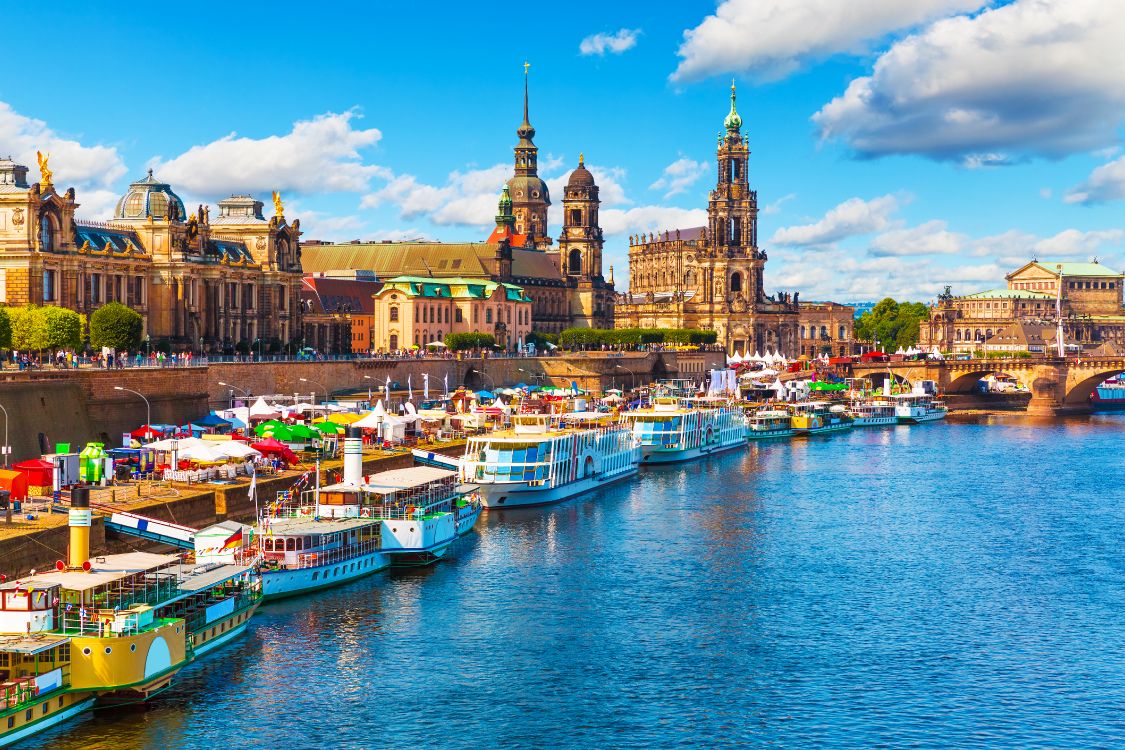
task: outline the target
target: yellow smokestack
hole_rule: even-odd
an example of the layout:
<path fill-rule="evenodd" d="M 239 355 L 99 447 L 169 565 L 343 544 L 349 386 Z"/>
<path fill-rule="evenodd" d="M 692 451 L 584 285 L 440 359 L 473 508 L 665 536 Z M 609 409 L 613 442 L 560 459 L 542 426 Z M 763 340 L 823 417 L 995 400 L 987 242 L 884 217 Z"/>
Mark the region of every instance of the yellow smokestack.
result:
<path fill-rule="evenodd" d="M 90 554 L 90 529 L 92 521 L 92 513 L 90 509 L 89 488 L 80 486 L 71 489 L 71 508 L 69 512 L 69 518 L 70 540 L 68 552 L 68 569 L 75 570 L 82 570 L 84 564 L 88 562 Z"/>

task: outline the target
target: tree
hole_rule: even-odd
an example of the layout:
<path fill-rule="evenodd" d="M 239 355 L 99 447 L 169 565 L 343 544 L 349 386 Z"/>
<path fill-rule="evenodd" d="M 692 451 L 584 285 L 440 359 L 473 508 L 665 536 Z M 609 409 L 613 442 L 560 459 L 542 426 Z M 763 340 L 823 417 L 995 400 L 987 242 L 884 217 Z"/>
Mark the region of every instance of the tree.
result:
<path fill-rule="evenodd" d="M 75 350 L 81 345 L 83 325 L 82 317 L 76 311 L 54 306 L 48 306 L 39 309 L 39 314 L 42 318 L 45 331 L 45 345 L 41 349 L 64 349 Z"/>
<path fill-rule="evenodd" d="M 8 310 L 11 328 L 11 345 L 14 350 L 23 351 L 37 351 L 47 348 L 45 327 L 41 309 L 29 304 L 25 306 Z"/>
<path fill-rule="evenodd" d="M 0 307 L 0 349 L 8 350 L 12 348 L 12 333 L 11 320 L 7 307 Z"/>
<path fill-rule="evenodd" d="M 447 334 L 444 338 L 444 342 L 449 349 L 453 351 L 462 351 L 477 348 L 490 348 L 496 345 L 495 337 L 491 334 L 485 333 L 465 332 L 467 333 L 453 333 Z"/>
<path fill-rule="evenodd" d="M 869 311 L 861 315 L 856 323 L 855 330 L 856 337 L 861 340 L 877 341 L 884 350 L 892 352 L 900 347 L 907 348 L 918 342 L 920 321 L 928 318 L 929 308 L 924 303 L 900 302 L 888 297 L 882 300 Z"/>
<path fill-rule="evenodd" d="M 95 310 L 90 317 L 90 338 L 92 346 L 99 349 L 105 347 L 119 351 L 130 351 L 140 348 L 143 329 L 143 318 L 140 313 L 118 302 L 112 302 Z"/>

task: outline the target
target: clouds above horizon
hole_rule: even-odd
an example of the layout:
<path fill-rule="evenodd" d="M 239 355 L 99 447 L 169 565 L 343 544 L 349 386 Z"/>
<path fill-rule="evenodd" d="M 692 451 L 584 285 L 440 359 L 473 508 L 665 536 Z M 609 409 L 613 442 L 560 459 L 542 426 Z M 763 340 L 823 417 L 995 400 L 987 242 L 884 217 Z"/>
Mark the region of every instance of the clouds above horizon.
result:
<path fill-rule="evenodd" d="M 1079 203 L 1089 205 L 1125 199 L 1125 155 L 1114 160 L 1095 168 L 1084 181 L 1067 192 L 1064 201 L 1068 203 Z"/>
<path fill-rule="evenodd" d="M 711 165 L 695 160 L 682 156 L 675 161 L 665 167 L 660 177 L 648 187 L 653 190 L 663 191 L 665 199 L 684 193 L 709 171 Z"/>
<path fill-rule="evenodd" d="M 582 39 L 579 46 L 579 53 L 584 56 L 603 56 L 608 53 L 621 54 L 636 46 L 638 36 L 642 33 L 640 29 L 633 29 L 623 28 L 614 33 L 595 33 Z"/>
<path fill-rule="evenodd" d="M 386 167 L 366 162 L 362 153 L 378 144 L 383 134 L 376 128 L 358 129 L 354 123 L 362 117 L 354 110 L 337 113 L 331 112 L 295 122 L 288 133 L 255 138 L 240 136 L 234 132 L 208 143 L 191 147 L 186 152 L 167 160 L 157 156 L 149 162 L 161 179 L 192 194 L 210 196 L 238 192 L 262 193 L 276 190 L 305 194 L 319 192 L 360 192 L 368 189 L 373 178 L 389 178 L 392 172 Z"/>
<path fill-rule="evenodd" d="M 989 0 L 854 0 L 845 3 L 834 0 L 724 0 L 712 15 L 708 16 L 697 26 L 684 32 L 684 40 L 677 52 L 681 59 L 670 79 L 677 82 L 688 82 L 719 74 L 746 72 L 766 80 L 781 78 L 800 68 L 803 63 L 826 58 L 838 53 L 863 53 L 873 43 L 891 32 L 899 31 L 955 13 L 976 10 L 988 4 Z"/>
<path fill-rule="evenodd" d="M 1017 0 L 976 14 L 943 19 L 898 41 L 876 60 L 871 75 L 854 79 L 843 93 L 824 105 L 812 118 L 822 139 L 840 141 L 862 158 L 911 153 L 937 160 L 956 160 L 971 166 L 1003 163 L 1031 156 L 1057 157 L 1114 144 L 1125 112 L 1125 66 L 1121 65 L 1120 40 L 1125 34 L 1125 15 L 1117 4 L 1094 0 Z"/>
<path fill-rule="evenodd" d="M 828 211 L 824 217 L 812 223 L 781 228 L 777 229 L 769 241 L 775 244 L 794 246 L 817 246 L 828 245 L 854 236 L 865 235 L 887 227 L 890 223 L 889 216 L 899 208 L 899 201 L 894 195 L 885 195 L 869 201 L 854 197 L 844 201 Z"/>

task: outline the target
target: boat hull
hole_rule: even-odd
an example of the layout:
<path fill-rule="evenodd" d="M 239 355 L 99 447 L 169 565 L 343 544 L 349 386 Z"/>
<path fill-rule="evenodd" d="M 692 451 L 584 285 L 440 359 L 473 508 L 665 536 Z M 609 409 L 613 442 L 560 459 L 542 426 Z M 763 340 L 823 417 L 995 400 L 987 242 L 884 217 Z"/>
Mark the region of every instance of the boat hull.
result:
<path fill-rule="evenodd" d="M 888 426 L 898 424 L 899 422 L 897 416 L 882 416 L 878 417 L 855 417 L 852 424 L 855 427 Z"/>
<path fill-rule="evenodd" d="M 262 572 L 263 600 L 273 600 L 298 595 L 343 584 L 389 568 L 391 564 L 390 556 L 381 551 L 364 554 L 341 562 L 314 567 L 295 569 L 267 570 Z"/>
<path fill-rule="evenodd" d="M 638 466 L 634 465 L 611 476 L 599 475 L 584 478 L 556 487 L 535 486 L 528 482 L 517 482 L 497 484 L 480 484 L 478 491 L 482 499 L 483 506 L 488 509 L 497 509 L 552 504 L 599 488 L 622 479 L 636 475 Z"/>
<path fill-rule="evenodd" d="M 897 422 L 901 424 L 919 424 L 943 420 L 946 418 L 947 411 L 929 411 L 922 414 L 914 414 L 897 417 Z"/>
<path fill-rule="evenodd" d="M 788 438 L 793 436 L 794 432 L 793 428 L 783 428 L 785 429 L 767 430 L 746 430 L 746 438 L 749 440 L 759 440 Z"/>
<path fill-rule="evenodd" d="M 67 722 L 94 708 L 96 700 L 94 694 L 89 694 L 74 701 L 71 705 L 42 717 L 15 727 L 0 734 L 0 748 L 7 746 Z M 52 695 L 48 700 L 54 701 L 56 696 Z"/>
<path fill-rule="evenodd" d="M 690 448 L 667 450 L 654 446 L 641 445 L 642 465 L 653 465 L 679 463 L 696 459 L 744 446 L 748 442 L 744 433 L 740 439 L 731 441 L 727 443 L 715 443 Z"/>
<path fill-rule="evenodd" d="M 216 628 L 221 628 L 221 633 L 204 641 L 193 650 L 193 658 L 199 658 L 242 635 L 247 629 L 250 619 L 261 603 L 261 598 L 233 613 L 227 617 L 208 624 L 206 628 L 200 629 L 210 631 Z"/>
<path fill-rule="evenodd" d="M 846 431 L 853 428 L 853 423 L 849 422 L 848 423 L 834 424 L 811 428 L 799 428 L 795 429 L 795 436 L 800 437 L 806 437 Z"/>

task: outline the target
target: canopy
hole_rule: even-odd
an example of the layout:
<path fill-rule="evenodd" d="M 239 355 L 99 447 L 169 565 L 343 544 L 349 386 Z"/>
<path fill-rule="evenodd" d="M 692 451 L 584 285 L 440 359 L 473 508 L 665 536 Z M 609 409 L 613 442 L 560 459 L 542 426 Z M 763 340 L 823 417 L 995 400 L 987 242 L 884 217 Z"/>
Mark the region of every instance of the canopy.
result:
<path fill-rule="evenodd" d="M 326 435 L 337 435 L 345 433 L 345 429 L 342 425 L 329 421 L 321 421 L 312 424 L 312 428 Z"/>
<path fill-rule="evenodd" d="M 235 458 L 247 458 L 261 456 L 260 452 L 248 445 L 244 443 L 232 440 L 214 443 L 211 447 L 218 453 L 226 457 Z"/>
<path fill-rule="evenodd" d="M 387 414 L 387 410 L 384 406 L 382 398 L 376 404 L 374 408 L 371 413 L 379 415 L 383 415 Z"/>
<path fill-rule="evenodd" d="M 425 345 L 429 348 L 446 348 L 446 344 L 440 341 L 432 341 Z"/>
<path fill-rule="evenodd" d="M 252 444 L 250 447 L 264 454 L 271 454 L 280 456 L 290 463 L 295 463 L 299 460 L 296 455 L 289 447 L 275 439 L 268 438 Z"/>
<path fill-rule="evenodd" d="M 47 487 L 52 486 L 54 466 L 52 462 L 41 459 L 32 459 L 14 464 L 13 469 L 20 472 L 26 476 L 28 485 L 38 487 Z"/>
<path fill-rule="evenodd" d="M 862 354 L 860 359 L 865 359 L 884 358 L 888 356 L 885 352 L 879 351 L 871 351 Z"/>
<path fill-rule="evenodd" d="M 192 424 L 207 427 L 213 427 L 230 426 L 231 422 L 213 413 L 210 413 L 199 419 L 193 420 Z"/>
<path fill-rule="evenodd" d="M 23 473 L 18 471 L 4 470 L 0 470 L 0 489 L 7 490 L 10 492 L 10 499 L 17 500 L 23 500 L 27 498 L 28 494 L 28 485 L 27 476 Z"/>
<path fill-rule="evenodd" d="M 228 456 L 209 445 L 206 444 L 202 445 L 193 445 L 179 451 L 179 459 L 205 463 L 215 463 L 225 461 Z"/>
<path fill-rule="evenodd" d="M 152 425 L 143 425 L 130 433 L 131 438 L 142 439 L 151 436 L 157 436 L 163 434 L 161 430 Z"/>
<path fill-rule="evenodd" d="M 264 435 L 277 429 L 288 429 L 289 425 L 276 419 L 272 419 L 259 424 L 254 428 L 254 432 L 259 436 Z"/>
<path fill-rule="evenodd" d="M 304 424 L 297 424 L 290 427 L 290 433 L 295 437 L 301 439 L 310 440 L 319 439 L 321 435 L 319 432 Z"/>
<path fill-rule="evenodd" d="M 174 448 L 181 451 L 187 448 L 194 446 L 206 445 L 208 441 L 193 437 L 177 439 L 171 438 L 153 442 L 144 447 L 154 450 L 164 452 L 170 451 Z"/>
<path fill-rule="evenodd" d="M 361 419 L 361 415 L 353 413 L 335 413 L 328 416 L 328 421 L 342 425 L 349 425 Z"/>
<path fill-rule="evenodd" d="M 476 395 L 480 398 L 484 398 L 493 399 L 495 398 L 495 394 L 486 390 L 476 391 Z"/>
<path fill-rule="evenodd" d="M 385 412 L 381 413 L 377 410 L 372 411 L 360 419 L 351 425 L 363 429 L 377 429 L 388 416 Z"/>
<path fill-rule="evenodd" d="M 266 419 L 279 416 L 280 412 L 266 402 L 264 397 L 259 396 L 257 400 L 249 408 L 249 417 L 253 419 Z"/>

